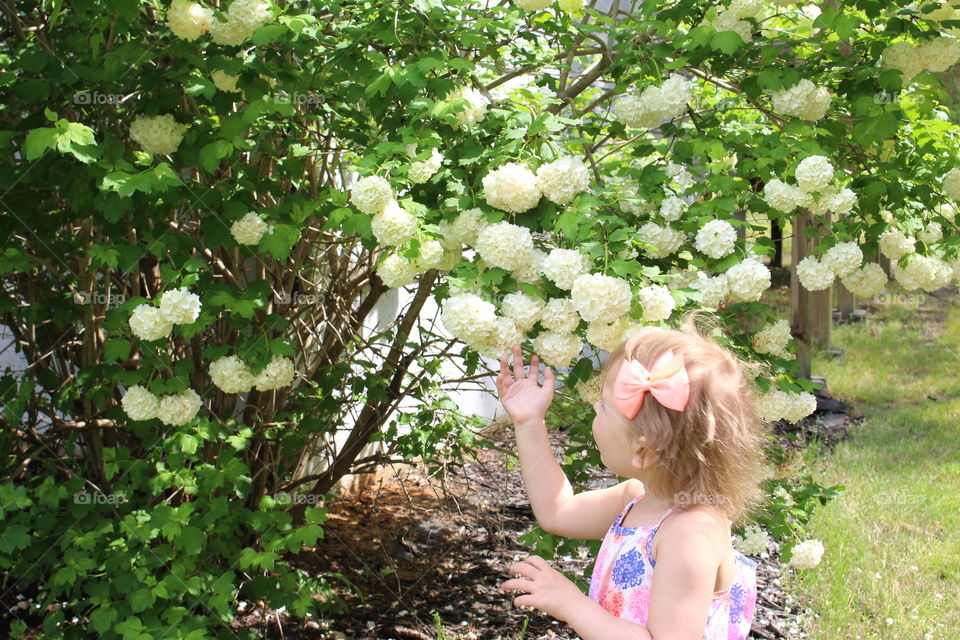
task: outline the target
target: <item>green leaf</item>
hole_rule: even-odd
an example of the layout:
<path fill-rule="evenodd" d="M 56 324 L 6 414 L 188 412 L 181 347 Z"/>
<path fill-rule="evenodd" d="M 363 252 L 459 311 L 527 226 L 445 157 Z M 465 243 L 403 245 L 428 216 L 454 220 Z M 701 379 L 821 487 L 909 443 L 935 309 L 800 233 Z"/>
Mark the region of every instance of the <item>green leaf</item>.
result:
<path fill-rule="evenodd" d="M 229 141 L 223 140 L 216 140 L 202 147 L 199 156 L 200 163 L 204 170 L 211 174 L 215 173 L 222 159 L 230 155 L 233 151 L 233 146 Z"/>
<path fill-rule="evenodd" d="M 183 528 L 181 533 L 177 538 L 178 543 L 188 554 L 197 554 L 203 549 L 206 542 L 206 537 L 201 529 L 192 525 L 188 525 Z"/>
<path fill-rule="evenodd" d="M 727 30 L 729 31 L 719 31 L 712 36 L 710 40 L 710 45 L 712 49 L 721 51 L 726 54 L 731 55 L 741 46 L 745 43 L 742 38 L 736 31 Z"/>
<path fill-rule="evenodd" d="M 105 341 L 104 350 L 103 363 L 110 363 L 118 360 L 125 360 L 130 356 L 131 346 L 129 340 L 125 338 L 112 338 Z"/>
<path fill-rule="evenodd" d="M 135 612 L 141 612 L 152 606 L 156 602 L 156 597 L 148 588 L 140 588 L 132 593 L 129 599 L 131 610 Z"/>
<path fill-rule="evenodd" d="M 38 128 L 30 132 L 27 136 L 25 144 L 26 157 L 28 161 L 32 161 L 42 156 L 47 150 L 55 147 L 60 134 L 56 128 Z"/>
<path fill-rule="evenodd" d="M 0 536 L 0 552 L 9 553 L 13 552 L 19 549 L 24 549 L 28 547 L 31 539 L 26 526 L 15 524 L 5 526 L 3 533 Z"/>
<path fill-rule="evenodd" d="M 285 260 L 289 255 L 292 248 L 300 238 L 300 229 L 291 225 L 278 223 L 274 223 L 274 228 L 272 232 L 263 236 L 260 241 L 259 248 L 266 251 L 278 260 Z"/>

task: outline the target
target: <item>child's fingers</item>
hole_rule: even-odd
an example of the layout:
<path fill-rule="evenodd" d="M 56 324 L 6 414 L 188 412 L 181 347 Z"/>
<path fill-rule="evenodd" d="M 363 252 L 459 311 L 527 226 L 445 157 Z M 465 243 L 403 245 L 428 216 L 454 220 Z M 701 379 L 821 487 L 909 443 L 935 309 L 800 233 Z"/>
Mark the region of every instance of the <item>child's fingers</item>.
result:
<path fill-rule="evenodd" d="M 514 372 L 514 376 L 516 380 L 520 380 L 525 377 L 523 369 L 524 367 L 520 344 L 515 344 L 513 350 Z"/>
<path fill-rule="evenodd" d="M 513 590 L 526 592 L 528 593 L 532 584 L 532 581 L 524 579 L 513 579 L 503 582 L 500 586 L 501 591 L 506 591 Z"/>
<path fill-rule="evenodd" d="M 546 367 L 544 372 L 544 376 L 545 384 L 548 380 L 551 382 L 555 382 L 555 377 L 554 373 L 550 367 Z"/>
<path fill-rule="evenodd" d="M 534 555 L 528 556 L 525 560 L 525 562 L 540 570 L 550 569 L 551 568 L 548 562 L 541 557 Z"/>

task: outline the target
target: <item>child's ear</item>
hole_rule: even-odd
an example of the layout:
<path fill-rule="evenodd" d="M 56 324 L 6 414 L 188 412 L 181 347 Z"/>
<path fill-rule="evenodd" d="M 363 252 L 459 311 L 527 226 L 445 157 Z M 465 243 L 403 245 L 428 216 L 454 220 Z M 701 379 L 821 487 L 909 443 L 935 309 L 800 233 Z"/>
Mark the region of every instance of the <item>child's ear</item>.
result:
<path fill-rule="evenodd" d="M 647 460 L 649 453 L 646 441 L 642 436 L 634 440 L 634 450 L 631 462 L 638 469 L 644 469 L 647 464 Z"/>

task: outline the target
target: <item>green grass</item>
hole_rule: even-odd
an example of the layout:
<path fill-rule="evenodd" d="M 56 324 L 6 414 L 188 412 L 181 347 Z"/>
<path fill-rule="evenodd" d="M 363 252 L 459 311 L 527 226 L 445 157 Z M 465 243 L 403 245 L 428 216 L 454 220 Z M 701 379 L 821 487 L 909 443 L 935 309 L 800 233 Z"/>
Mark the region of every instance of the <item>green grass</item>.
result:
<path fill-rule="evenodd" d="M 872 311 L 866 324 L 833 327 L 832 346 L 844 349 L 843 363 L 816 353 L 812 373 L 825 376 L 831 395 L 854 405 L 864 415 L 864 422 L 852 432 L 852 437 L 826 456 L 808 456 L 810 471 L 826 486 L 838 483 L 848 486 L 840 497 L 816 512 L 810 523 L 810 536 L 823 542 L 826 550 L 820 566 L 788 580 L 789 588 L 819 614 L 810 635 L 818 640 L 852 639 L 935 640 L 955 637 L 960 622 L 960 461 L 960 382 L 956 375 L 960 344 L 960 303 L 955 298 L 942 302 L 919 291 L 912 309 L 894 305 Z M 938 330 L 929 313 L 939 313 L 946 323 Z"/>

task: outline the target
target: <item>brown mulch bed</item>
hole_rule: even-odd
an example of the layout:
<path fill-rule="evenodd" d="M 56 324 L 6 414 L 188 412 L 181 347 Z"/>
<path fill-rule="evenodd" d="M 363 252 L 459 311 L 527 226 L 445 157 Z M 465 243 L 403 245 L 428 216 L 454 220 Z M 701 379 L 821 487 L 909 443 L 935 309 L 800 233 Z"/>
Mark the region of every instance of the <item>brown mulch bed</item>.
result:
<path fill-rule="evenodd" d="M 261 626 L 271 638 L 332 638 L 356 640 L 434 640 L 437 636 L 433 612 L 439 615 L 447 639 L 516 640 L 526 618 L 525 639 L 573 640 L 577 637 L 569 627 L 536 610 L 521 611 L 512 606 L 512 596 L 501 592 L 498 585 L 508 578 L 507 566 L 532 552 L 518 537 L 531 529 L 534 519 L 522 483 L 519 467 L 508 471 L 503 453 L 486 449 L 474 460 L 449 470 L 443 482 L 427 478 L 419 468 L 407 467 L 372 488 L 328 503 L 329 519 L 324 523 L 325 539 L 314 549 L 290 558 L 297 565 L 315 573 L 340 572 L 361 589 L 363 598 L 343 587 L 338 594 L 349 604 L 349 612 L 302 624 L 284 614 L 251 605 L 251 613 L 238 620 L 239 626 Z M 803 603 L 794 603 L 784 588 L 776 541 L 758 559 L 758 609 L 751 635 L 755 639 L 793 638 L 806 625 L 810 613 Z M 826 396 L 818 396 L 818 411 L 799 425 L 774 424 L 774 430 L 787 450 L 803 448 L 813 434 L 828 447 L 842 439 L 850 425 L 862 419 L 848 414 L 849 407 Z M 591 559 L 583 546 L 578 557 L 566 557 L 550 561 L 555 568 L 581 577 Z M 513 434 L 507 429 L 493 436 L 506 451 L 514 451 Z M 555 451 L 559 456 L 566 433 L 551 431 Z M 597 476 L 595 486 L 613 483 L 615 478 Z"/>

